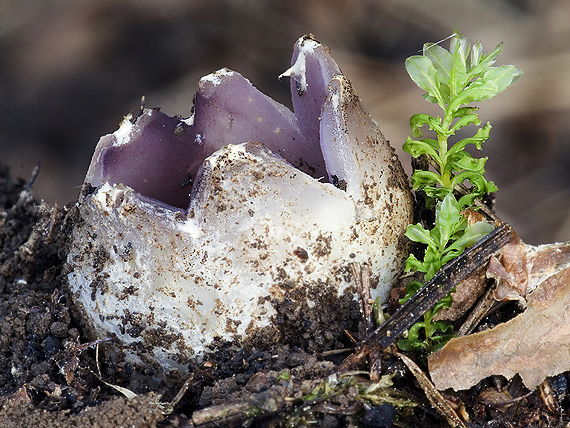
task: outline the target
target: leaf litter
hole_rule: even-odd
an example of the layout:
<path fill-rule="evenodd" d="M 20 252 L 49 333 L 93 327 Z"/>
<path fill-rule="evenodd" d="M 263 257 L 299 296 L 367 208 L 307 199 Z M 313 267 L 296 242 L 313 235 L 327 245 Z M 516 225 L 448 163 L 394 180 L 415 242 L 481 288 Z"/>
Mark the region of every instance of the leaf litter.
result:
<path fill-rule="evenodd" d="M 525 311 L 514 318 L 493 328 L 467 336 L 452 339 L 446 346 L 429 357 L 429 372 L 437 388 L 441 390 L 449 388 L 456 390 L 468 389 L 489 376 L 502 375 L 511 380 L 518 373 L 527 389 L 533 390 L 547 378 L 570 370 L 570 243 L 565 243 L 536 246 L 526 245 L 516 236 L 504 247 L 498 257 L 492 259 L 487 270 L 487 275 L 497 280 L 496 299 L 520 300 L 527 306 Z"/>

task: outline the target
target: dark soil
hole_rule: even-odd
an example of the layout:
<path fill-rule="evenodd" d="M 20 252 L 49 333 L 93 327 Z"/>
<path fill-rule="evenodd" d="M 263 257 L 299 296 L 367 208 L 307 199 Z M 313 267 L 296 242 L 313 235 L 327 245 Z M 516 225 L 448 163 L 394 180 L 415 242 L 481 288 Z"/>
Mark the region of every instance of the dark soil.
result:
<path fill-rule="evenodd" d="M 30 181 L 11 179 L 8 169 L 0 167 L 0 427 L 108 427 L 311 426 L 335 427 L 346 426 L 380 427 L 403 426 L 426 427 L 448 426 L 446 420 L 431 406 L 414 378 L 399 359 L 388 353 L 380 358 L 376 373 L 390 376 L 394 386 L 376 390 L 366 371 L 335 373 L 343 359 L 354 349 L 349 336 L 357 336 L 358 326 L 350 322 L 346 323 L 347 336 L 342 345 L 347 349 L 315 351 L 311 343 L 301 341 L 296 348 L 288 345 L 245 353 L 229 344 L 201 365 L 190 366 L 190 376 L 169 377 L 159 382 L 143 372 L 136 372 L 129 364 L 109 358 L 106 349 L 116 345 L 105 339 L 94 341 L 84 333 L 79 316 L 68 296 L 65 277 L 66 239 L 75 221 L 73 204 L 64 207 L 48 206 L 33 199 Z M 509 401 L 528 393 L 517 378 L 510 382 L 499 379 L 489 379 L 468 391 L 446 395 L 457 407 L 458 413 L 468 415 L 467 427 L 569 427 L 567 384 L 567 373 L 549 380 L 550 391 L 535 392 L 519 400 Z M 501 312 L 484 322 L 492 324 L 500 321 Z M 504 308 L 501 316 L 512 316 L 509 308 Z"/>

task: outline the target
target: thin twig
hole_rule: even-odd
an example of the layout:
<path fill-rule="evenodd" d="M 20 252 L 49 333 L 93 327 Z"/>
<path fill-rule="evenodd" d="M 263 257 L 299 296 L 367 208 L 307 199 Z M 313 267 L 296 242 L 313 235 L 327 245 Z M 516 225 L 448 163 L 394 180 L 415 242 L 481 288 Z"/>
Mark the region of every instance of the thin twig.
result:
<path fill-rule="evenodd" d="M 191 383 L 194 379 L 194 375 L 192 372 L 179 390 L 175 397 L 173 398 L 169 404 L 165 405 L 162 411 L 165 414 L 169 414 L 173 412 L 174 408 L 181 400 L 188 389 Z"/>
<path fill-rule="evenodd" d="M 351 266 L 352 275 L 356 286 L 360 302 L 360 306 L 362 317 L 362 322 L 359 329 L 360 339 L 362 340 L 372 332 L 374 327 L 372 316 L 372 301 L 370 291 L 370 267 L 366 264 L 361 264 L 357 262 L 353 262 L 350 266 Z"/>
<path fill-rule="evenodd" d="M 470 334 L 484 317 L 489 313 L 489 311 L 497 302 L 493 295 L 497 285 L 495 281 L 485 292 L 462 325 L 457 332 L 457 336 L 464 336 Z"/>
<path fill-rule="evenodd" d="M 240 401 L 214 406 L 194 412 L 192 416 L 192 421 L 195 427 L 204 428 L 242 426 L 246 421 L 250 421 L 274 415 L 280 412 L 285 406 L 287 392 L 285 388 L 280 386 L 273 386 L 268 390 L 255 395 L 248 401 Z"/>
<path fill-rule="evenodd" d="M 32 188 L 39 174 L 41 166 L 41 162 L 37 162 L 33 169 L 29 179 L 25 187 L 25 191 L 30 191 Z"/>
<path fill-rule="evenodd" d="M 321 358 L 333 355 L 336 355 L 344 353 L 354 352 L 355 350 L 355 348 L 344 348 L 340 349 L 334 349 L 332 350 L 324 351 L 319 354 Z"/>
<path fill-rule="evenodd" d="M 363 340 L 373 332 L 375 326 L 373 316 L 373 302 L 370 291 L 370 276 L 371 272 L 370 267 L 366 264 L 362 265 L 355 261 L 351 266 L 353 277 L 357 287 L 357 292 L 360 300 L 362 320 L 359 326 L 359 331 L 360 339 Z M 372 381 L 377 382 L 381 379 L 382 366 L 381 351 L 376 349 L 371 351 L 368 358 L 369 364 L 369 376 Z"/>
<path fill-rule="evenodd" d="M 533 390 L 521 396 L 513 398 L 512 399 L 501 402 L 495 403 L 488 403 L 487 406 L 495 408 L 498 408 L 508 406 L 529 397 L 530 396 L 536 391 Z"/>
<path fill-rule="evenodd" d="M 399 353 L 394 354 L 399 357 L 412 373 L 424 391 L 429 401 L 439 413 L 443 415 L 452 427 L 467 428 L 463 421 L 459 417 L 446 398 L 438 391 L 430 380 L 423 372 L 411 359 L 404 355 Z"/>

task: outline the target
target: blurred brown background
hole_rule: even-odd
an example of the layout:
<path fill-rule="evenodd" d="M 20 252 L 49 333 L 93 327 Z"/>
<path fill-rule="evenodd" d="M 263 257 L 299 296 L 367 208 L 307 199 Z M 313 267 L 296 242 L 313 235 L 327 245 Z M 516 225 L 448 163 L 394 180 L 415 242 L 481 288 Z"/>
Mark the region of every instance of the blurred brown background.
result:
<path fill-rule="evenodd" d="M 498 64 L 515 64 L 526 72 L 522 79 L 497 98 L 482 104 L 481 118 L 493 122 L 492 137 L 483 150 L 488 160 L 488 175 L 499 187 L 497 206 L 500 217 L 512 224 L 526 242 L 537 244 L 570 239 L 570 3 L 566 0 L 362 0 L 296 0 L 280 1 L 208 0 L 181 1 L 173 0 L 73 0 L 0 0 L 0 162 L 10 165 L 13 175 L 28 177 L 38 160 L 42 168 L 34 189 L 37 197 L 65 204 L 75 199 L 99 136 L 114 131 L 125 114 L 138 109 L 140 97 L 145 94 L 148 107 L 161 106 L 166 113 L 188 116 L 198 78 L 227 65 L 250 79 L 256 87 L 290 106 L 288 81 L 277 81 L 277 76 L 288 68 L 294 40 L 309 31 L 330 47 L 343 72 L 352 79 L 366 106 L 397 150 L 409 134 L 408 120 L 413 113 L 434 111 L 405 73 L 403 59 L 420 51 L 423 42 L 441 40 L 458 28 L 473 42 L 479 38 L 487 52 L 502 40 L 505 44 Z M 409 156 L 401 155 L 402 161 L 409 171 Z"/>

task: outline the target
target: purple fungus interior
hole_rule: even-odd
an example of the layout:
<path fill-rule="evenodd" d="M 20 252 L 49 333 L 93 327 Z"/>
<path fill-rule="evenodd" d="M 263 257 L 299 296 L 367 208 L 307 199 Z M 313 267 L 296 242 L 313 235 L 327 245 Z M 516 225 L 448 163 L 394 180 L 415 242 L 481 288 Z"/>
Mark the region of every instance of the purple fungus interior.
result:
<path fill-rule="evenodd" d="M 327 95 L 327 85 L 333 77 L 341 74 L 340 69 L 329 53 L 328 48 L 315 41 L 311 36 L 304 36 L 295 44 L 291 67 L 281 75 L 290 77 L 291 90 L 293 107 L 302 133 L 308 139 L 312 141 L 320 141 L 320 120 L 324 101 Z"/>
<path fill-rule="evenodd" d="M 259 91 L 246 79 L 238 73 L 224 69 L 201 79 L 195 101 L 194 124 L 207 148 L 207 156 L 226 145 L 247 142 L 261 142 L 300 170 L 316 178 L 326 176 L 326 171 L 318 139 L 308 140 L 299 129 L 295 115 L 287 108 Z"/>
<path fill-rule="evenodd" d="M 294 113 L 258 90 L 246 79 L 237 72 L 223 69 L 201 79 L 196 93 L 193 116 L 184 120 L 166 115 L 155 109 L 145 110 L 135 123 L 125 120 L 115 133 L 102 137 L 96 149 L 85 181 L 96 187 L 106 182 L 128 185 L 140 194 L 171 206 L 186 210 L 189 205 L 193 182 L 200 177 L 199 169 L 206 158 L 226 145 L 247 142 L 261 142 L 298 169 L 319 180 L 336 184 L 346 178 L 327 172 L 328 163 L 335 164 L 335 146 L 321 143 L 322 127 L 335 124 L 321 124 L 321 116 L 329 82 L 333 77 L 342 74 L 327 49 L 307 35 L 296 42 L 291 68 L 281 76 L 290 76 Z"/>
<path fill-rule="evenodd" d="M 148 110 L 132 125 L 126 118 L 117 131 L 102 138 L 97 147 L 87 174 L 86 181 L 95 187 L 107 182 L 114 184 L 122 183 L 131 187 L 143 195 L 179 208 L 185 208 L 189 200 L 188 194 L 190 188 L 187 184 L 190 178 L 189 173 L 195 166 L 196 170 L 203 157 L 203 147 L 193 142 L 188 131 L 191 127 L 178 119 L 170 117 L 157 110 Z"/>

